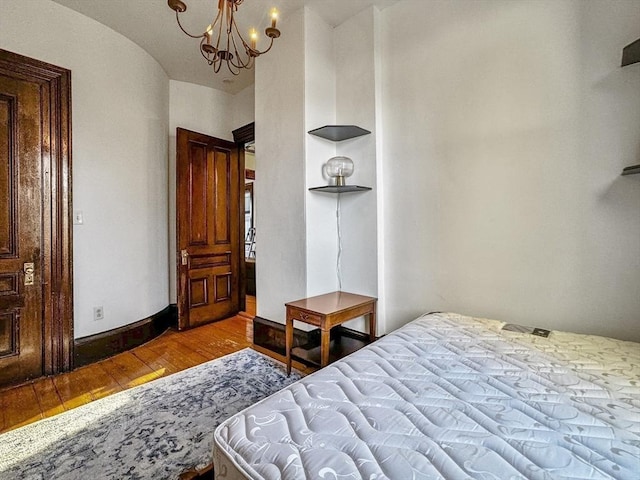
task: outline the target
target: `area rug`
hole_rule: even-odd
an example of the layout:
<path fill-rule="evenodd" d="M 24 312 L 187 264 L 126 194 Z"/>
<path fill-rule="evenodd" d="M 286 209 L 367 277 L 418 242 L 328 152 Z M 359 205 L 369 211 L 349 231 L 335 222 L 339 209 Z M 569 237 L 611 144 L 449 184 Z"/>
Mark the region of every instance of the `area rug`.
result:
<path fill-rule="evenodd" d="M 212 463 L 213 432 L 219 423 L 239 411 L 292 383 L 302 376 L 295 371 L 287 378 L 284 366 L 272 359 L 250 349 L 244 350 L 90 403 L 64 413 L 0 435 L 0 479 L 157 479 L 174 479 L 187 470 L 201 470 Z"/>

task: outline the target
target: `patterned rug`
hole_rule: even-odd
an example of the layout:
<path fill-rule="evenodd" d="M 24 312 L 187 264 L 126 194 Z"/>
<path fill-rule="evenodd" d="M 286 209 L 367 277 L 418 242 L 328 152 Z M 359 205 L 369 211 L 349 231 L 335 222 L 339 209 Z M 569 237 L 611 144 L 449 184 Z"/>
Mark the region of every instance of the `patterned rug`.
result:
<path fill-rule="evenodd" d="M 0 435 L 0 479 L 172 479 L 186 471 L 194 469 L 201 470 L 212 463 L 213 431 L 221 421 L 300 378 L 298 373 L 294 371 L 288 379 L 283 365 L 250 349 L 244 350 L 90 403 L 64 413 Z"/>

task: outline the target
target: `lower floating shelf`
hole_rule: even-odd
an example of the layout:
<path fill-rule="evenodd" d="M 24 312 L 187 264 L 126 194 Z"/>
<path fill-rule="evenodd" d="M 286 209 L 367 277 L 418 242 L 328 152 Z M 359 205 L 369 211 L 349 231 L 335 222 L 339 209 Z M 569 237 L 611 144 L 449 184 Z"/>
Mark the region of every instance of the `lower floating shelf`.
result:
<path fill-rule="evenodd" d="M 340 336 L 330 341 L 329 358 L 330 363 L 354 352 L 367 345 L 368 342 L 358 339 L 345 336 Z M 309 348 L 304 346 L 292 348 L 292 356 L 304 363 L 320 367 L 321 346 L 315 346 Z"/>
<path fill-rule="evenodd" d="M 372 190 L 372 188 L 363 186 L 351 185 L 337 186 L 329 185 L 331 186 L 326 186 L 309 188 L 310 191 L 322 192 L 327 193 L 341 193 L 360 192 Z"/>
<path fill-rule="evenodd" d="M 631 166 L 627 167 L 623 169 L 622 175 L 629 175 L 636 174 L 640 174 L 640 163 L 639 165 Z"/>

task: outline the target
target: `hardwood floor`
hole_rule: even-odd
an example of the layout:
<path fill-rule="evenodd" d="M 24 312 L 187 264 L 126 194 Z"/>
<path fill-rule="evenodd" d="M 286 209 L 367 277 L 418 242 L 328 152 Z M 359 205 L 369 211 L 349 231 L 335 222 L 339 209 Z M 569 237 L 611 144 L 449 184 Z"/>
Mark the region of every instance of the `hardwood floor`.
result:
<path fill-rule="evenodd" d="M 255 311 L 182 332 L 170 330 L 148 343 L 112 357 L 61 375 L 43 378 L 21 385 L 0 391 L 0 433 L 31 423 L 121 391 L 252 346 L 252 320 Z M 309 374 L 313 369 L 294 363 L 294 368 Z M 283 357 L 258 348 L 256 349 L 283 362 Z"/>

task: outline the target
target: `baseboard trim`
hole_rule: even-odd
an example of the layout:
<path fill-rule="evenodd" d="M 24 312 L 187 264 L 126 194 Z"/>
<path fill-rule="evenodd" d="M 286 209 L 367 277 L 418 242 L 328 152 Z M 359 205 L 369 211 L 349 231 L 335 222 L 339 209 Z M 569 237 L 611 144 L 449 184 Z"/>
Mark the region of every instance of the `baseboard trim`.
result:
<path fill-rule="evenodd" d="M 177 327 L 177 305 L 172 304 L 156 314 L 134 323 L 94 335 L 80 338 L 75 340 L 74 357 L 74 367 L 84 366 L 126 351 L 143 344 L 155 338 L 171 327 Z"/>

